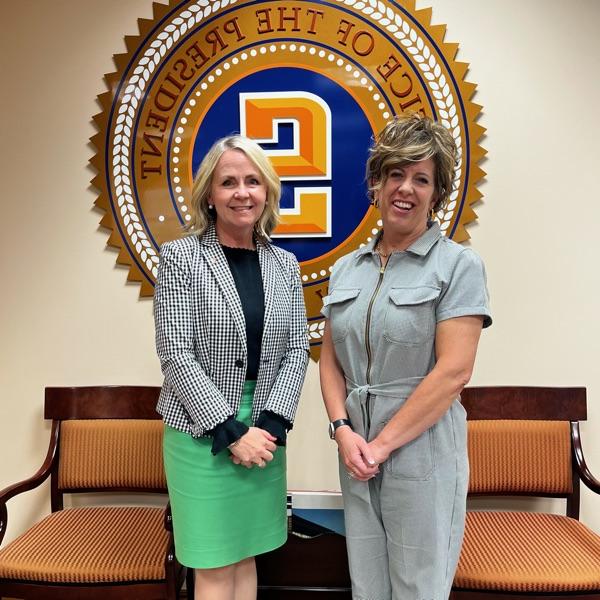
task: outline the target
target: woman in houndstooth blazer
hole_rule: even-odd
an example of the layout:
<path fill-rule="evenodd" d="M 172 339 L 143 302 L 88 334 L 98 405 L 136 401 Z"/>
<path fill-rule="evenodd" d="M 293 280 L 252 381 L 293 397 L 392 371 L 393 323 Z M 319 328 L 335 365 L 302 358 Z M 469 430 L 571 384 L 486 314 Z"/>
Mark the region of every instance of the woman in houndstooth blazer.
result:
<path fill-rule="evenodd" d="M 203 160 L 195 179 L 192 197 L 193 219 L 188 236 L 163 244 L 154 301 L 156 342 L 164 379 L 157 409 L 164 419 L 164 460 L 172 510 L 177 560 L 196 571 L 195 598 L 253 600 L 256 596 L 255 555 L 281 546 L 286 540 L 286 506 L 285 451 L 286 433 L 292 425 L 308 361 L 307 324 L 298 264 L 293 255 L 271 244 L 268 236 L 276 225 L 281 183 L 260 146 L 239 135 L 217 141 Z"/>

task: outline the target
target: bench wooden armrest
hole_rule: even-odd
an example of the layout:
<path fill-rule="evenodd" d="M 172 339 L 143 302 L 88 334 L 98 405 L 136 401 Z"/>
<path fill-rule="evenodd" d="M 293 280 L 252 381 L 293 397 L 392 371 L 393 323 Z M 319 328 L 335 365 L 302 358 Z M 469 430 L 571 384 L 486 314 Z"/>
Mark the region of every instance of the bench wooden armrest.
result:
<path fill-rule="evenodd" d="M 600 481 L 592 474 L 587 466 L 584 456 L 581 441 L 579 422 L 571 422 L 571 433 L 573 445 L 573 451 L 576 469 L 581 480 L 589 489 L 598 494 L 600 494 Z"/>
<path fill-rule="evenodd" d="M 28 478 L 10 485 L 0 491 L 0 543 L 1 545 L 6 532 L 8 517 L 7 504 L 8 500 L 21 493 L 34 489 L 43 483 L 50 475 L 55 461 L 59 432 L 59 423 L 53 420 L 50 438 L 50 442 L 46 457 L 42 465 L 34 475 Z"/>

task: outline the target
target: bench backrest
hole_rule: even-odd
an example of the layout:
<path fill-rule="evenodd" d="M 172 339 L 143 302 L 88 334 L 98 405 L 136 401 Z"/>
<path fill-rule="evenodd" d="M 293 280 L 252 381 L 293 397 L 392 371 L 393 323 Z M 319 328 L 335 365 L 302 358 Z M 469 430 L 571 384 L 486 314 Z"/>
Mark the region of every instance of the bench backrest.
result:
<path fill-rule="evenodd" d="M 163 466 L 162 449 L 163 424 L 155 408 L 160 388 L 143 386 L 95 386 L 71 388 L 46 388 L 45 405 L 45 417 L 52 420 L 57 444 L 51 478 L 52 509 L 57 510 L 63 506 L 62 493 L 95 492 L 107 491 L 116 492 L 167 493 Z"/>
<path fill-rule="evenodd" d="M 481 494 L 509 494 L 513 493 L 568 494 L 572 491 L 571 466 L 571 448 L 569 422 L 560 421 L 501 420 L 477 420 L 468 422 L 468 446 L 470 469 L 469 492 Z"/>
<path fill-rule="evenodd" d="M 469 494 L 474 495 L 524 495 L 568 498 L 568 512 L 576 516 L 579 502 L 579 479 L 573 465 L 573 428 L 578 426 L 578 421 L 586 419 L 586 388 L 506 387 L 467 387 L 461 395 L 468 417 L 468 446 L 470 465 Z"/>

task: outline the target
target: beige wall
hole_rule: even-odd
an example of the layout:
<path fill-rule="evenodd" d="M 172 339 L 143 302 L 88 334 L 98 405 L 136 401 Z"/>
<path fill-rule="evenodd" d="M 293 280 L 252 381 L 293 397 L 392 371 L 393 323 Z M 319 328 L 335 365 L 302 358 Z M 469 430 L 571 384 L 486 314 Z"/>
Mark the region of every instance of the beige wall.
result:
<path fill-rule="evenodd" d="M 118 384 L 161 384 L 159 366 L 154 354 L 151 302 L 138 300 L 138 286 L 125 283 L 126 271 L 115 266 L 115 252 L 104 249 L 107 234 L 99 229 L 87 161 L 92 151 L 86 140 L 95 132 L 89 117 L 100 110 L 94 99 L 104 88 L 101 75 L 113 69 L 111 54 L 124 51 L 123 34 L 136 32 L 136 17 L 151 17 L 151 0 L 23 0 L 3 3 L 4 31 L 0 39 L 1 81 L 0 112 L 2 188 L 1 210 L 0 313 L 0 488 L 32 473 L 42 463 L 49 429 L 42 419 L 43 388 L 47 385 Z M 480 86 L 475 100 L 485 107 L 480 121 L 488 130 L 484 143 L 490 158 L 482 165 L 489 175 L 481 188 L 486 201 L 478 207 L 479 222 L 470 229 L 473 245 L 486 261 L 495 322 L 484 334 L 472 384 L 584 385 L 588 387 L 589 421 L 584 428 L 584 444 L 590 467 L 600 475 L 600 416 L 598 367 L 600 328 L 598 318 L 600 238 L 595 225 L 600 128 L 596 113 L 600 87 L 597 69 L 600 45 L 595 29 L 600 17 L 600 3 L 589 1 L 523 0 L 431 0 L 434 22 L 448 23 L 448 40 L 461 42 L 460 59 L 471 64 L 469 78 Z M 326 437 L 315 365 L 311 364 L 298 421 L 291 440 L 290 483 L 292 487 L 336 488 L 335 452 Z M 11 501 L 8 539 L 13 537 L 47 508 L 44 491 Z M 600 498 L 583 492 L 581 519 L 600 533 Z M 545 502 L 552 510 L 561 509 L 560 502 Z"/>

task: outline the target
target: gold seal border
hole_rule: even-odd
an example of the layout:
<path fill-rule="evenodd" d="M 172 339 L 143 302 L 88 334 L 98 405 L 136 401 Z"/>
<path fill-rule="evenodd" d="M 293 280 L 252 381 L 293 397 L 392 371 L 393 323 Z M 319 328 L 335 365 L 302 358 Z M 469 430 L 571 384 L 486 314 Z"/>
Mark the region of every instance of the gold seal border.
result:
<path fill-rule="evenodd" d="M 105 213 L 99 224 L 111 231 L 106 245 L 119 249 L 116 263 L 128 268 L 128 281 L 140 283 L 140 296 L 149 296 L 153 295 L 153 283 L 139 268 L 131 256 L 127 241 L 122 237 L 112 212 L 107 181 L 109 175 L 104 169 L 107 153 L 110 148 L 109 116 L 116 100 L 114 93 L 122 84 L 130 61 L 144 46 L 151 32 L 167 14 L 179 8 L 183 11 L 186 4 L 176 0 L 172 0 L 169 4 L 154 4 L 152 19 L 138 19 L 138 35 L 125 36 L 126 53 L 113 56 L 117 71 L 105 75 L 104 79 L 108 90 L 97 97 L 103 111 L 93 117 L 98 133 L 90 139 L 97 151 L 90 162 L 98 173 L 91 182 L 99 192 L 95 205 Z M 486 152 L 478 142 L 486 130 L 476 122 L 482 108 L 471 100 L 477 85 L 465 81 L 469 64 L 455 61 L 459 44 L 445 42 L 446 25 L 431 25 L 432 8 L 416 10 L 414 0 L 407 0 L 400 5 L 396 3 L 395 10 L 407 13 L 411 20 L 431 38 L 436 49 L 446 62 L 455 82 L 454 89 L 459 96 L 465 112 L 464 128 L 468 131 L 470 151 L 469 178 L 459 221 L 455 226 L 453 239 L 459 243 L 470 238 L 466 226 L 477 218 L 473 205 L 483 197 L 476 186 L 485 175 L 479 164 Z M 393 20 L 394 10 L 389 5 L 373 0 L 366 2 L 349 0 L 333 0 L 331 4 L 342 4 L 379 22 L 388 32 L 393 31 Z M 197 3 L 205 5 L 205 15 L 219 10 L 202 0 Z M 220 9 L 236 4 L 235 0 L 228 2 L 221 2 Z M 321 337 L 316 330 L 312 336 Z M 310 281 L 305 285 L 311 287 Z M 243 0 L 237 4 L 244 4 Z"/>

